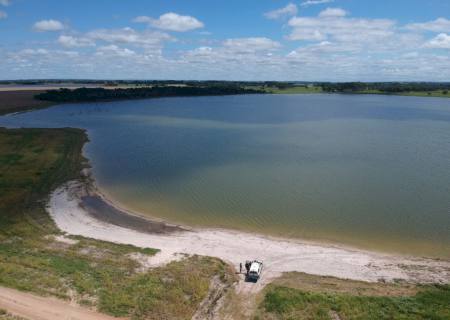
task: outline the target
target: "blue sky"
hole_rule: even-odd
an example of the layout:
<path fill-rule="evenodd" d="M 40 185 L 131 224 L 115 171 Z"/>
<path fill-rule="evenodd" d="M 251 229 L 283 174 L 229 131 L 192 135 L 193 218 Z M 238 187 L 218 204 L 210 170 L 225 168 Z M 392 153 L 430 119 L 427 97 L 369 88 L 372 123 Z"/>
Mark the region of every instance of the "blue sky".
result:
<path fill-rule="evenodd" d="M 301 0 L 293 1 L 271 0 L 151 0 L 105 1 L 0 0 L 0 79 L 50 78 L 175 79 L 274 80 L 353 81 L 413 80 L 450 81 L 450 0 Z"/>

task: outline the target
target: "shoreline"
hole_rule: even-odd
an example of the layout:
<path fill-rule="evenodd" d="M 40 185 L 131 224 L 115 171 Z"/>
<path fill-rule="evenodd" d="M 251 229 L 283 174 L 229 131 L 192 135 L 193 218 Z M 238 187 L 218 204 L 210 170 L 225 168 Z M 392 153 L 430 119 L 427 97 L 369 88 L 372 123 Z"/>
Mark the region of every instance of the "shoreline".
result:
<path fill-rule="evenodd" d="M 243 228 L 237 228 L 234 226 L 214 226 L 198 224 L 187 224 L 181 221 L 168 220 L 150 212 L 143 213 L 129 208 L 124 204 L 117 200 L 96 182 L 91 166 L 82 170 L 82 177 L 87 178 L 85 188 L 89 191 L 92 196 L 98 196 L 104 202 L 110 206 L 126 215 L 138 218 L 155 223 L 162 223 L 168 226 L 180 228 L 181 231 L 218 230 L 248 234 L 263 237 L 269 240 L 293 241 L 294 242 L 299 241 L 303 243 L 328 247 L 344 248 L 345 249 L 371 253 L 372 252 L 382 255 L 386 255 L 424 259 L 433 260 L 441 260 L 450 262 L 450 256 L 445 255 L 433 255 L 428 253 L 406 252 L 398 249 L 389 249 L 379 246 L 370 246 L 343 241 L 340 239 L 330 239 L 310 237 L 305 237 L 294 235 L 284 235 L 264 230 L 251 230 Z M 83 148 L 83 153 L 86 158 L 89 158 Z"/>
<path fill-rule="evenodd" d="M 252 259 L 261 259 L 264 263 L 264 274 L 260 282 L 252 286 L 246 286 L 248 290 L 259 290 L 284 272 L 297 271 L 322 276 L 332 276 L 340 278 L 372 282 L 401 280 L 417 283 L 450 283 L 450 261 L 383 253 L 348 247 L 287 238 L 279 238 L 233 230 L 206 228 L 188 228 L 142 217 L 117 206 L 97 190 L 92 181 L 71 181 L 53 191 L 50 196 L 47 210 L 59 229 L 69 234 L 113 242 L 160 249 L 159 253 L 149 259 L 148 264 L 157 267 L 181 258 L 185 255 L 201 255 L 217 257 L 231 264 L 238 270 L 240 262 Z M 86 199 L 95 199 L 94 204 L 86 204 Z M 114 218 L 120 217 L 119 221 L 115 221 L 110 215 L 112 209 Z"/>
<path fill-rule="evenodd" d="M 30 112 L 38 110 L 46 109 L 53 106 L 69 103 L 102 103 L 133 100 L 140 100 L 162 98 L 171 98 L 162 96 L 162 97 L 133 98 L 115 99 L 99 100 L 77 101 L 61 101 L 39 100 L 25 97 L 26 101 L 4 106 L 0 104 L 0 116 L 13 115 L 17 113 Z M 392 96 L 426 98 L 435 98 L 450 99 L 450 95 L 427 95 L 423 92 L 388 93 L 386 92 L 326 92 L 322 91 L 318 92 L 271 92 L 259 93 L 257 94 L 280 95 L 318 95 L 322 94 L 327 95 L 359 95 Z M 0 96 L 10 94 L 16 94 L 20 99 L 27 94 L 32 93 L 32 95 L 39 92 L 43 93 L 47 90 L 56 90 L 62 87 L 49 87 L 44 89 L 32 88 L 12 88 L 0 87 Z M 88 87 L 91 88 L 102 88 L 108 90 L 117 89 L 121 89 L 120 87 L 103 87 Z M 178 97 L 200 97 L 198 96 L 175 96 Z M 216 97 L 221 95 L 212 95 Z M 122 89 L 127 89 L 125 86 Z"/>

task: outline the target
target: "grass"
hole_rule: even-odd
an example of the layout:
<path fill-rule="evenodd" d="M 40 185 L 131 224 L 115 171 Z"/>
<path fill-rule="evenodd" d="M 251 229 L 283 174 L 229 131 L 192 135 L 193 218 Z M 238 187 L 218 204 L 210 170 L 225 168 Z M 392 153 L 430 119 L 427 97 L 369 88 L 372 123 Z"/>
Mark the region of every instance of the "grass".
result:
<path fill-rule="evenodd" d="M 430 97 L 437 97 L 450 98 L 450 94 L 449 92 L 445 93 L 446 92 L 441 90 L 438 90 L 434 91 L 426 91 L 428 92 L 420 91 L 416 91 L 401 93 L 399 95 L 411 96 Z"/>
<path fill-rule="evenodd" d="M 416 286 L 404 283 L 396 283 L 392 284 L 378 283 L 371 284 L 357 281 L 336 279 L 332 277 L 323 277 L 308 275 L 300 273 L 290 273 L 277 280 L 265 289 L 263 299 L 259 306 L 255 319 L 344 319 L 348 320 L 359 319 L 412 319 L 450 319 L 450 286 L 431 285 L 427 286 Z"/>
<path fill-rule="evenodd" d="M 117 316 L 131 316 L 137 319 L 186 319 L 192 317 L 200 303 L 207 295 L 212 278 L 219 275 L 222 282 L 231 284 L 234 280 L 229 266 L 217 259 L 193 256 L 160 268 L 143 271 L 140 263 L 132 254 L 138 254 L 144 258 L 155 254 L 158 250 L 150 248 L 139 248 L 129 245 L 121 245 L 79 237 L 72 237 L 67 241 L 58 241 L 60 233 L 44 210 L 45 199 L 51 190 L 65 181 L 80 177 L 79 173 L 85 164 L 80 151 L 87 138 L 81 129 L 0 129 L 0 285 L 43 295 L 49 295 L 68 300 L 74 300 L 81 304 L 96 308 L 100 311 Z"/>
<path fill-rule="evenodd" d="M 284 88 L 272 87 L 252 86 L 248 86 L 248 88 L 259 89 L 265 90 L 267 93 L 276 94 L 301 94 L 324 93 L 328 92 L 323 91 L 321 86 L 296 86 Z M 349 94 L 370 94 L 393 95 L 411 96 L 426 97 L 443 97 L 450 98 L 450 92 L 446 92 L 445 90 L 423 91 L 402 92 L 396 93 L 389 93 L 378 90 L 365 90 L 363 91 L 359 91 Z"/>
<path fill-rule="evenodd" d="M 390 93 L 378 90 L 365 90 L 361 91 L 357 91 L 353 93 L 356 94 L 370 94 L 391 95 L 409 96 L 426 97 L 435 97 L 446 98 L 450 98 L 450 93 L 445 93 L 445 91 L 444 90 L 424 91 L 414 91 L 406 92 Z"/>

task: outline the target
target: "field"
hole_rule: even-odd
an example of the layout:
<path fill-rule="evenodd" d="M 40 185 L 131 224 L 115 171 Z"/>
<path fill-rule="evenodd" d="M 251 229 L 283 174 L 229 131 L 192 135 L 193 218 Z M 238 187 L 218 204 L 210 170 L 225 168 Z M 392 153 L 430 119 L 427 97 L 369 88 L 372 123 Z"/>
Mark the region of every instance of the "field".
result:
<path fill-rule="evenodd" d="M 281 88 L 273 87 L 267 87 L 265 88 L 266 92 L 274 94 L 306 94 L 317 93 L 321 93 L 323 92 L 321 87 L 317 86 L 307 86 L 309 87 L 303 86 L 296 86 L 292 87 Z"/>
<path fill-rule="evenodd" d="M 426 91 L 428 92 L 422 91 L 415 91 L 407 92 L 399 94 L 399 95 L 410 96 L 432 97 L 439 97 L 446 98 L 450 98 L 450 93 L 440 90 L 436 90 L 434 91 Z"/>
<path fill-rule="evenodd" d="M 324 93 L 330 93 L 323 90 L 321 86 L 317 85 L 311 85 L 307 86 L 289 86 L 285 87 L 265 86 L 248 86 L 248 88 L 260 89 L 264 90 L 268 93 L 275 94 L 301 94 Z M 358 91 L 341 93 L 344 94 L 369 94 L 392 95 L 412 96 L 425 97 L 431 97 L 450 98 L 450 94 L 448 91 L 444 90 L 418 91 L 401 92 L 395 93 L 391 93 L 378 90 L 360 90 Z"/>
<path fill-rule="evenodd" d="M 44 210 L 44 200 L 52 189 L 64 181 L 78 177 L 84 162 L 80 151 L 87 137 L 82 130 L 72 129 L 0 129 L 0 285 L 47 296 L 53 296 L 75 302 L 115 316 L 132 316 L 137 319 L 150 318 L 190 318 L 196 311 L 200 303 L 208 296 L 212 280 L 229 286 L 234 280 L 229 266 L 217 259 L 195 256 L 171 263 L 161 268 L 149 269 L 141 262 L 159 250 L 150 248 L 143 249 L 128 245 L 121 245 L 79 237 L 66 237 L 60 234 Z"/>
<path fill-rule="evenodd" d="M 442 90 L 426 91 L 411 91 L 407 92 L 389 93 L 377 90 L 366 90 L 362 91 L 358 91 L 354 93 L 357 94 L 371 94 L 392 95 L 408 96 L 427 97 L 435 97 L 446 98 L 450 98 L 450 93 L 444 93 L 446 92 Z"/>
<path fill-rule="evenodd" d="M 46 101 L 42 101 L 34 99 L 34 95 L 41 93 L 46 91 L 27 90 L 7 91 L 0 90 L 0 115 L 9 113 L 22 111 L 43 108 L 50 106 L 53 103 Z"/>
<path fill-rule="evenodd" d="M 344 319 L 424 319 L 450 319 L 450 309 L 448 303 L 450 299 L 450 286 L 446 285 L 426 286 L 418 286 L 401 282 L 397 283 L 370 283 L 348 280 L 343 280 L 331 277 L 320 277 L 299 273 L 287 273 L 265 288 L 264 294 L 254 319 L 327 319 L 331 320 Z"/>

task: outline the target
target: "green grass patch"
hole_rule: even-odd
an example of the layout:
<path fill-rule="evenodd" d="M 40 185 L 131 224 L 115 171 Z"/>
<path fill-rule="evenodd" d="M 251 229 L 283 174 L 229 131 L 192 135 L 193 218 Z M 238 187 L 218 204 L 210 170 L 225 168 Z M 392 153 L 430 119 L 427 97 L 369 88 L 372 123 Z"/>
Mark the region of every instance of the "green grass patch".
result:
<path fill-rule="evenodd" d="M 349 293 L 337 293 L 329 292 L 307 291 L 274 285 L 270 285 L 265 291 L 264 298 L 259 307 L 258 313 L 255 319 L 344 319 L 348 320 L 359 319 L 377 320 L 382 319 L 406 319 L 410 320 L 429 319 L 450 319 L 450 310 L 449 306 L 450 296 L 450 286 L 426 286 L 419 288 L 418 292 L 413 295 L 383 296 L 361 295 Z"/>
<path fill-rule="evenodd" d="M 343 94 L 369 94 L 392 95 L 409 96 L 424 97 L 433 97 L 446 98 L 450 98 L 450 94 L 448 91 L 444 90 L 422 91 L 416 91 L 394 92 L 390 92 L 373 89 L 369 89 L 365 90 L 362 90 L 350 92 L 343 92 Z"/>

